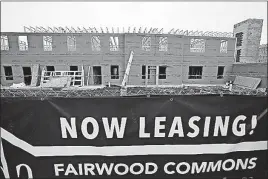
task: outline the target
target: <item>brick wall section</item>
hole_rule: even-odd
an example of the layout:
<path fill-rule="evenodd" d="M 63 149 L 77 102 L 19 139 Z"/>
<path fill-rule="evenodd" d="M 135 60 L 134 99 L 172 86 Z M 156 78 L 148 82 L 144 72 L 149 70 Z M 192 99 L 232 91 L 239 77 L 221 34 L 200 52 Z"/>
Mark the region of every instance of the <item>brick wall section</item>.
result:
<path fill-rule="evenodd" d="M 261 37 L 263 22 L 263 20 L 261 19 L 248 19 L 246 20 L 234 25 L 234 29 L 233 32 L 234 34 L 238 33 L 243 32 L 243 37 L 242 46 L 237 46 L 236 49 L 237 50 L 241 49 L 241 55 L 240 62 L 243 62 L 252 63 L 257 61 L 259 53 L 259 49 Z"/>
<path fill-rule="evenodd" d="M 265 63 L 267 63 L 267 48 L 268 48 L 267 44 L 264 44 L 259 47 L 259 51 L 258 62 Z"/>
<path fill-rule="evenodd" d="M 105 86 L 109 83 L 116 85 L 120 85 L 122 81 L 131 50 L 134 50 L 134 56 L 127 85 L 145 85 L 145 80 L 141 78 L 142 65 L 153 66 L 167 66 L 167 79 L 159 80 L 159 85 L 179 85 L 183 83 L 200 84 L 223 84 L 227 80 L 226 76 L 230 73 L 234 62 L 235 42 L 235 38 L 201 37 L 195 37 L 165 34 L 161 35 L 148 34 L 151 38 L 151 51 L 146 51 L 142 50 L 141 45 L 143 34 L 50 34 L 20 33 L 6 32 L 1 35 L 8 35 L 10 51 L 1 51 L 1 85 L 9 85 L 13 83 L 18 83 L 23 81 L 23 74 L 21 66 L 27 66 L 31 67 L 35 64 L 39 64 L 41 69 L 48 65 L 55 66 L 55 70 L 69 70 L 70 66 L 74 65 L 83 67 L 87 76 L 88 72 L 88 67 L 91 66 L 89 84 L 93 85 L 93 73 L 92 66 L 102 66 L 102 81 Z M 206 39 L 206 49 L 205 53 L 198 53 L 190 52 L 190 42 L 191 38 L 202 38 Z M 203 66 L 203 75 L 202 79 L 188 79 L 188 73 L 189 67 L 194 65 Z M 18 35 L 27 35 L 29 43 L 29 51 L 19 51 L 18 44 Z M 120 50 L 115 52 L 109 50 L 109 38 L 111 35 L 118 36 Z M 101 47 L 101 51 L 93 52 L 91 48 L 91 39 L 92 35 L 96 35 L 100 36 Z M 68 52 L 67 47 L 67 35 L 75 35 L 77 44 L 75 52 Z M 53 36 L 53 48 L 52 52 L 43 50 L 43 36 Z M 168 52 L 159 51 L 159 39 L 162 35 L 168 37 Z M 14 78 L 14 81 L 6 81 L 4 75 L 3 66 L 12 66 Z M 120 79 L 111 79 L 110 74 L 110 69 L 111 65 L 119 65 Z M 220 40 L 228 40 L 228 53 L 220 53 Z M 224 79 L 216 79 L 218 66 L 225 66 Z M 86 83 L 87 78 L 84 79 Z"/>
<path fill-rule="evenodd" d="M 229 79 L 233 81 L 234 80 L 236 75 L 239 76 L 251 77 L 256 78 L 261 78 L 261 82 L 259 86 L 259 88 L 267 88 L 268 81 L 267 76 L 267 63 L 246 63 L 244 64 L 234 64 L 232 70 L 232 75 Z"/>

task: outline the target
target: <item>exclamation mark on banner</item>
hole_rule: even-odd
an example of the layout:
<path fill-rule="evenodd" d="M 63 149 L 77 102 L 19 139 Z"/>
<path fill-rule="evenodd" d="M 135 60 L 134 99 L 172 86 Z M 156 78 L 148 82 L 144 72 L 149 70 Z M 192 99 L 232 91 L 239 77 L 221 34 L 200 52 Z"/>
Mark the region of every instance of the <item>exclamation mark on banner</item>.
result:
<path fill-rule="evenodd" d="M 257 115 L 253 115 L 255 116 L 252 116 L 251 124 L 251 128 L 252 128 L 249 134 L 252 135 L 254 132 L 255 127 L 256 129 L 257 123 Z"/>

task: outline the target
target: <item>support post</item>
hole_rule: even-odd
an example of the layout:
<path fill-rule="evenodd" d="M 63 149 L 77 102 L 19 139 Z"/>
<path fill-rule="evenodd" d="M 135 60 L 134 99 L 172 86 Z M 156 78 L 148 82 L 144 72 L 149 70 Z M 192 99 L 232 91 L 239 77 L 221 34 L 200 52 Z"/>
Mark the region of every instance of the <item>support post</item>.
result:
<path fill-rule="evenodd" d="M 90 65 L 88 68 L 87 81 L 86 85 L 89 86 L 89 82 L 90 74 L 90 68 L 91 70 Z"/>
<path fill-rule="evenodd" d="M 156 86 L 160 85 L 159 84 L 159 66 L 156 66 Z"/>
<path fill-rule="evenodd" d="M 81 86 L 84 86 L 85 84 L 84 75 L 85 77 L 84 66 L 82 64 L 82 74 L 81 72 L 82 76 L 81 78 L 82 82 L 81 80 Z"/>
<path fill-rule="evenodd" d="M 146 65 L 145 76 L 145 85 L 147 88 L 148 82 L 148 65 Z"/>

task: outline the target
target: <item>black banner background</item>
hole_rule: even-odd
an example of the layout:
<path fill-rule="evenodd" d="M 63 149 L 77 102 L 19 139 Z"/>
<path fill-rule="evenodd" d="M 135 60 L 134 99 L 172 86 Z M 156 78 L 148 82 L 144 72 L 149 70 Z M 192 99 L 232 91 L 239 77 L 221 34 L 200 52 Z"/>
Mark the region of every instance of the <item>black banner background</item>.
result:
<path fill-rule="evenodd" d="M 267 113 L 259 120 L 253 134 L 240 137 L 234 136 L 229 129 L 227 137 L 212 137 L 213 132 L 211 129 L 209 137 L 198 136 L 194 138 L 183 137 L 163 138 L 154 138 L 142 139 L 138 137 L 139 123 L 138 119 L 142 116 L 146 118 L 146 131 L 153 134 L 154 130 L 154 117 L 159 116 L 164 116 L 167 118 L 165 132 L 168 133 L 174 116 L 181 116 L 185 135 L 192 130 L 187 124 L 190 117 L 195 116 L 199 116 L 203 119 L 207 116 L 212 116 L 212 127 L 215 116 L 230 116 L 230 122 L 238 115 L 252 116 L 261 114 L 267 107 L 267 97 L 239 96 L 169 96 L 160 97 L 98 98 L 70 98 L 66 99 L 62 98 L 53 98 L 44 100 L 24 98 L 1 98 L 1 127 L 14 135 L 20 139 L 34 146 L 120 146 L 143 145 L 157 145 L 178 144 L 183 145 L 235 143 L 246 141 L 267 141 L 268 137 Z M 10 175 L 12 178 L 17 176 L 16 165 L 23 163 L 28 164 L 32 169 L 34 178 L 59 178 L 54 175 L 53 163 L 71 163 L 74 165 L 80 163 L 122 163 L 129 164 L 137 162 L 145 163 L 148 162 L 154 162 L 158 165 L 159 169 L 157 173 L 153 175 L 146 175 L 142 174 L 135 177 L 172 178 L 198 178 L 207 177 L 211 178 L 236 177 L 240 178 L 247 177 L 264 178 L 267 170 L 267 151 L 256 151 L 234 152 L 226 154 L 175 155 L 120 156 L 81 156 L 59 157 L 35 157 L 28 153 L 10 144 L 9 142 L 2 140 L 3 145 Z M 242 158 L 251 158 L 258 157 L 257 166 L 252 170 L 226 171 L 179 175 L 180 174 L 168 175 L 162 170 L 165 163 L 172 162 L 178 163 L 181 162 L 194 162 L 213 161 Z M 101 124 L 101 117 L 108 117 L 109 120 L 113 117 L 127 117 L 127 122 L 124 139 L 107 139 L 105 135 L 103 126 Z M 95 118 L 100 123 L 100 134 L 94 139 L 90 140 L 83 137 L 80 127 L 83 119 L 89 116 Z M 77 139 L 61 139 L 60 117 L 65 117 L 69 119 L 76 116 L 76 122 L 78 137 Z M 134 175 L 128 175 L 120 176 L 114 174 L 106 177 L 125 178 L 134 177 Z M 198 122 L 200 129 L 200 133 L 203 133 L 204 119 Z M 90 176 L 63 176 L 59 177 L 74 178 L 87 178 Z M 107 176 L 104 175 L 100 176 L 94 176 L 94 178 Z M 250 120 L 246 123 L 250 126 Z"/>

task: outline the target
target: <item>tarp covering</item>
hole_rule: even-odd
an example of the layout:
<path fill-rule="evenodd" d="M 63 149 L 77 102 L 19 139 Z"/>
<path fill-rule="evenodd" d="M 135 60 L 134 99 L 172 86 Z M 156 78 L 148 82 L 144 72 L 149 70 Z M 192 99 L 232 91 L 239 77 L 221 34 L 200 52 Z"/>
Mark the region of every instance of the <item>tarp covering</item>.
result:
<path fill-rule="evenodd" d="M 259 78 L 246 77 L 242 76 L 236 76 L 234 83 L 234 85 L 251 89 L 256 89 L 261 81 L 261 79 Z"/>
<path fill-rule="evenodd" d="M 62 76 L 60 77 L 51 77 L 51 79 L 47 82 L 42 84 L 41 86 L 43 87 L 58 88 L 68 87 L 70 86 L 71 78 L 71 77 L 66 76 Z"/>
<path fill-rule="evenodd" d="M 151 178 L 240 178 L 244 177 L 267 178 L 267 171 L 267 102 L 266 97 L 239 96 L 162 96 L 160 97 L 91 98 L 52 98 L 44 100 L 29 98 L 1 98 L 1 105 L 1 147 L 1 164 L 0 177 L 11 178 L 25 177 L 36 178 Z"/>

